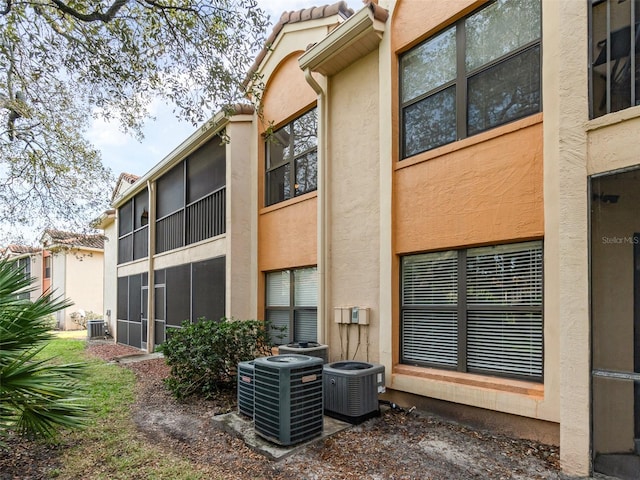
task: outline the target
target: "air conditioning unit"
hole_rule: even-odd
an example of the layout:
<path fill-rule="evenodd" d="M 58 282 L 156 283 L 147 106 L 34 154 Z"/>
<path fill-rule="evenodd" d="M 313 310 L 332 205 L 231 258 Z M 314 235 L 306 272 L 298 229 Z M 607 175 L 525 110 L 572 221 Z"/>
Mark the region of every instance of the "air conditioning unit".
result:
<path fill-rule="evenodd" d="M 279 354 L 295 354 L 311 356 L 322 358 L 324 364 L 328 363 L 328 346 L 313 342 L 296 342 L 279 346 Z"/>
<path fill-rule="evenodd" d="M 350 361 L 340 361 L 324 365 L 323 371 L 324 401 L 325 414 L 332 417 L 354 424 L 360 423 L 369 418 L 379 415 L 378 393 L 384 393 L 385 387 L 384 366 L 364 362 Z"/>
<path fill-rule="evenodd" d="M 237 372 L 237 394 L 238 412 L 253 419 L 254 411 L 254 361 L 246 361 L 238 363 Z"/>
<path fill-rule="evenodd" d="M 87 328 L 87 335 L 88 339 L 99 338 L 106 338 L 105 329 L 105 324 L 104 320 L 100 319 L 101 320 L 88 320 L 86 324 Z"/>
<path fill-rule="evenodd" d="M 270 441 L 282 445 L 292 445 L 312 438 L 321 434 L 323 430 L 323 395 L 322 388 L 323 364 L 320 358 L 304 355 L 287 354 L 254 359 L 254 427 L 257 434 Z"/>

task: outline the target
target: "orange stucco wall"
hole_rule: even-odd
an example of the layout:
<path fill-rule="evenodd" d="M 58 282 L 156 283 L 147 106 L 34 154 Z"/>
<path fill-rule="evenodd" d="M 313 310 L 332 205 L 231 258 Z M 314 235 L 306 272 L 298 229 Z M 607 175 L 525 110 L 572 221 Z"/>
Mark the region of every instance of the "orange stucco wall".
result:
<path fill-rule="evenodd" d="M 540 114 L 523 121 L 492 130 L 489 139 L 470 138 L 444 149 L 441 155 L 404 166 L 410 159 L 398 162 L 394 179 L 394 241 L 397 254 L 542 237 L 544 232 L 543 199 L 542 125 Z M 457 148 L 470 142 L 474 144 L 465 148 Z"/>
<path fill-rule="evenodd" d="M 313 192 L 305 196 L 295 200 L 283 207 L 275 210 L 265 209 L 268 211 L 260 215 L 260 225 L 258 239 L 260 247 L 259 264 L 260 271 L 266 271 L 312 265 L 316 264 L 317 227 L 316 223 L 317 197 Z"/>
<path fill-rule="evenodd" d="M 264 277 L 263 272 L 267 271 L 314 265 L 317 261 L 317 194 L 314 192 L 264 208 L 265 147 L 262 134 L 270 124 L 276 129 L 288 122 L 313 106 L 316 101 L 316 94 L 306 81 L 303 73 L 298 64 L 298 57 L 304 52 L 300 51 L 293 53 L 283 60 L 266 82 L 266 88 L 263 97 L 263 120 L 259 126 L 258 151 L 258 201 L 259 205 L 258 226 L 258 317 L 264 318 Z"/>
<path fill-rule="evenodd" d="M 316 94 L 306 81 L 304 77 L 304 72 L 299 68 L 298 59 L 304 52 L 298 51 L 293 53 L 283 60 L 270 78 L 266 81 L 266 85 L 262 100 L 262 104 L 264 120 L 259 128 L 261 133 L 272 123 L 275 129 L 294 118 L 316 102 Z"/>
<path fill-rule="evenodd" d="M 427 37 L 471 12 L 489 0 L 423 0 L 419 1 L 405 0 L 399 0 L 393 14 L 393 25 L 391 29 L 393 50 L 403 50 Z"/>

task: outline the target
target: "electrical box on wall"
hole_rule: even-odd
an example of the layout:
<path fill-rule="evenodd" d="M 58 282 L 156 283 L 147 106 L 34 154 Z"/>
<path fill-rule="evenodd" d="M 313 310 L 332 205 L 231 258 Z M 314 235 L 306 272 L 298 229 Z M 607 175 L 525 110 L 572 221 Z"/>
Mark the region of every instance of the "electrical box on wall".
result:
<path fill-rule="evenodd" d="M 356 324 L 359 323 L 359 307 L 355 306 L 351 308 L 351 319 L 350 323 Z"/>
<path fill-rule="evenodd" d="M 352 319 L 352 311 L 351 307 L 334 307 L 334 323 L 351 323 Z"/>
<path fill-rule="evenodd" d="M 363 325 L 369 325 L 369 308 L 367 307 L 353 306 L 350 311 L 350 323 L 354 324 Z"/>
<path fill-rule="evenodd" d="M 370 321 L 370 307 L 365 307 L 356 306 L 352 307 L 334 307 L 334 323 L 349 324 L 369 325 Z"/>
<path fill-rule="evenodd" d="M 359 307 L 358 310 L 358 324 L 363 325 L 369 325 L 370 319 L 369 320 L 370 314 L 370 309 L 367 307 Z"/>

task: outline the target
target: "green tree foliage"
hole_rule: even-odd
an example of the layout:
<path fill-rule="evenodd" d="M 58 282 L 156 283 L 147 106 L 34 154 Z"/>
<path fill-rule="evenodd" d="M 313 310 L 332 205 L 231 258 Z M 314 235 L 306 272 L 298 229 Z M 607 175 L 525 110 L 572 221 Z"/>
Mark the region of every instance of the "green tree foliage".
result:
<path fill-rule="evenodd" d="M 174 105 L 177 117 L 199 123 L 215 109 L 236 102 L 242 95 L 241 84 L 258 48 L 262 46 L 267 17 L 254 0 L 42 0 L 26 1 L 6 0 L 0 3 L 0 217 L 16 224 L 32 224 L 37 217 L 44 224 L 66 225 L 72 229 L 81 226 L 107 206 L 113 183 L 112 173 L 102 166 L 99 153 L 83 137 L 92 118 L 96 116 L 119 122 L 123 130 L 141 136 L 141 128 L 149 113 L 148 108 L 152 99 L 160 98 Z"/>
<path fill-rule="evenodd" d="M 10 262 L 0 260 L 0 442 L 11 431 L 48 437 L 53 437 L 59 427 L 77 427 L 82 425 L 88 410 L 83 394 L 84 365 L 80 364 L 55 364 L 49 359 L 38 355 L 52 336 L 49 330 L 48 316 L 70 305 L 70 302 L 44 295 L 33 302 L 19 297 L 18 293 L 30 288 L 30 280 Z"/>
<path fill-rule="evenodd" d="M 237 363 L 271 354 L 270 337 L 264 322 L 256 320 L 243 320 L 223 319 L 219 321 L 202 320 L 196 323 L 185 321 L 180 329 L 175 329 L 167 340 L 160 348 L 164 355 L 167 363 L 171 368 L 170 375 L 166 380 L 166 384 L 176 398 L 183 398 L 195 394 L 201 394 L 207 397 L 215 394 L 219 389 L 236 387 Z"/>

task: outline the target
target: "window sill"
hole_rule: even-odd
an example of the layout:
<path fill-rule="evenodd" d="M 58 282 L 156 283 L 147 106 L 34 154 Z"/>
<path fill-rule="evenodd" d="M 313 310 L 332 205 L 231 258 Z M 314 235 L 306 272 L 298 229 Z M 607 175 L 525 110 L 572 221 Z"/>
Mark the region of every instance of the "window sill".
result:
<path fill-rule="evenodd" d="M 544 385 L 539 383 L 474 374 L 405 365 L 396 365 L 393 369 L 393 376 L 400 375 L 415 377 L 440 382 L 444 382 L 477 388 L 487 389 L 532 397 L 542 400 L 544 397 Z"/>
<path fill-rule="evenodd" d="M 394 170 L 398 170 L 431 160 L 487 141 L 519 130 L 525 129 L 543 122 L 543 113 L 541 112 L 492 129 L 482 133 L 436 148 L 396 162 L 395 161 Z"/>
<path fill-rule="evenodd" d="M 317 190 L 287 200 L 265 207 L 261 208 L 259 212 L 260 215 L 272 212 L 273 211 L 288 207 L 292 205 L 306 201 L 317 197 Z"/>
<path fill-rule="evenodd" d="M 587 122 L 584 129 L 588 132 L 593 131 L 610 126 L 622 123 L 629 120 L 640 117 L 640 106 L 634 106 L 596 118 Z"/>

